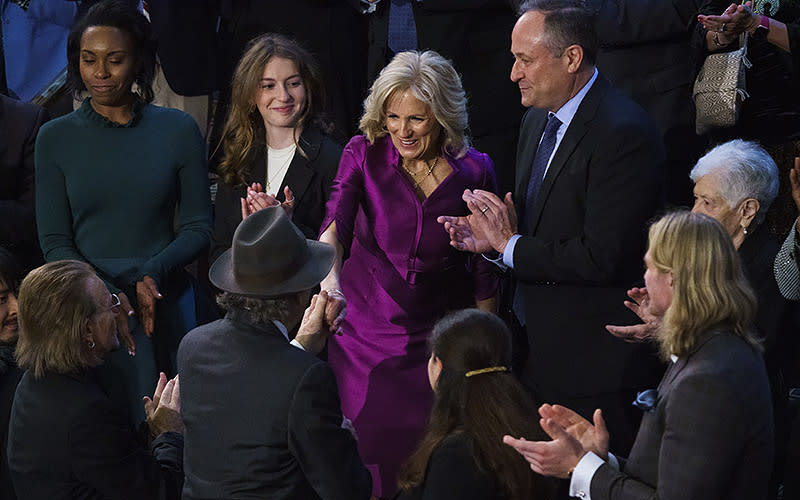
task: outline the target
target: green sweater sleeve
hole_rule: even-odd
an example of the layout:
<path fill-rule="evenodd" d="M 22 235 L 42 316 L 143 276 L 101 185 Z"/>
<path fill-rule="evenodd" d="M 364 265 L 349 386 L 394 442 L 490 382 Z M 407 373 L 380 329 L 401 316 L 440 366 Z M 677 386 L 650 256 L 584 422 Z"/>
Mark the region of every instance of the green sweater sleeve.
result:
<path fill-rule="evenodd" d="M 161 251 L 152 257 L 141 266 L 138 280 L 148 275 L 160 284 L 165 274 L 173 269 L 186 265 L 202 252 L 207 251 L 211 237 L 211 208 L 205 149 L 205 144 L 197 126 L 191 117 L 183 115 L 183 124 L 176 139 L 176 160 L 178 164 L 178 203 L 175 239 Z"/>
<path fill-rule="evenodd" d="M 35 197 L 36 219 L 40 244 L 46 262 L 62 260 L 77 260 L 90 263 L 81 253 L 75 244 L 72 215 L 68 198 L 64 174 L 54 156 L 61 152 L 63 144 L 58 135 L 48 132 L 49 124 L 45 124 L 37 138 L 35 149 Z M 118 293 L 122 290 L 104 273 L 95 267 L 95 271 L 112 293 Z"/>

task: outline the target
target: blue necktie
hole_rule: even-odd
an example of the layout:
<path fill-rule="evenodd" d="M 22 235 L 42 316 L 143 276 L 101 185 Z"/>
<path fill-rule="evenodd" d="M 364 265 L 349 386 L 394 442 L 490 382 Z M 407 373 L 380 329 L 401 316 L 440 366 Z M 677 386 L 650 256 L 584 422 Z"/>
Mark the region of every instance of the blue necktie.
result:
<path fill-rule="evenodd" d="M 543 181 L 549 160 L 555 147 L 557 132 L 562 123 L 553 113 L 549 113 L 548 119 L 541 142 L 538 147 L 532 164 L 531 173 L 526 194 L 525 211 L 523 215 L 524 219 L 528 222 L 534 206 Z"/>
<path fill-rule="evenodd" d="M 544 178 L 548 163 L 555 147 L 557 133 L 562 122 L 551 112 L 532 164 L 531 175 L 528 185 L 524 212 L 519 224 L 520 231 L 525 227 L 529 219 Z M 512 301 L 512 309 L 521 325 L 525 327 L 526 321 L 525 312 L 525 303 L 519 282 L 516 287 Z"/>
<path fill-rule="evenodd" d="M 388 46 L 393 54 L 409 50 L 416 50 L 417 46 L 417 35 L 412 6 L 412 0 L 391 0 L 389 14 L 388 41 Z"/>

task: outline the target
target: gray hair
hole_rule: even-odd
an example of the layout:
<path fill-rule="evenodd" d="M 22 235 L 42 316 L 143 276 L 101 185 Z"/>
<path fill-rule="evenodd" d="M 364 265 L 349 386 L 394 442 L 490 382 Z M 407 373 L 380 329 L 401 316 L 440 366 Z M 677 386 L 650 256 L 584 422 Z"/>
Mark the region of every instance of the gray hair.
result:
<path fill-rule="evenodd" d="M 528 0 L 520 4 L 519 17 L 530 11 L 538 11 L 544 15 L 544 26 L 545 44 L 551 54 L 557 57 L 563 54 L 567 47 L 578 44 L 583 50 L 583 60 L 593 65 L 596 59 L 599 43 L 596 27 L 597 11 L 587 6 L 585 0 Z"/>
<path fill-rule="evenodd" d="M 460 77 L 450 62 L 436 52 L 428 50 L 423 52 L 411 51 L 398 53 L 387 66 L 383 68 L 371 87 L 370 92 L 364 102 L 364 112 L 360 120 L 359 127 L 371 143 L 387 134 L 385 126 L 385 107 L 387 102 L 396 92 L 408 90 L 420 101 L 430 106 L 432 113 L 444 130 L 444 150 L 456 157 L 462 157 L 471 144 L 465 132 L 468 126 L 467 101 Z"/>
<path fill-rule="evenodd" d="M 736 139 L 716 146 L 700 158 L 689 174 L 694 184 L 703 176 L 713 173 L 719 173 L 719 193 L 731 209 L 747 198 L 754 198 L 760 202 L 760 208 L 754 219 L 756 226 L 762 222 L 768 209 L 778 194 L 779 184 L 778 169 L 774 161 L 766 151 L 755 142 Z"/>
<path fill-rule="evenodd" d="M 224 292 L 217 296 L 217 301 L 218 305 L 227 311 L 236 311 L 243 316 L 244 321 L 254 324 L 265 324 L 275 320 L 279 321 L 285 325 L 288 322 L 291 311 L 291 295 L 269 299 L 245 296 L 228 292 Z"/>

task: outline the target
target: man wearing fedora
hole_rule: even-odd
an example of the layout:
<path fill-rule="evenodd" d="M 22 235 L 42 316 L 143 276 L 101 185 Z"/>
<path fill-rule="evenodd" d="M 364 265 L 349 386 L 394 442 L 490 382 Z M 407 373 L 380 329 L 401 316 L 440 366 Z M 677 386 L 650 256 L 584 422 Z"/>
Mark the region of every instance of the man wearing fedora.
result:
<path fill-rule="evenodd" d="M 354 437 L 344 427 L 335 377 L 328 364 L 316 358 L 332 329 L 323 319 L 328 296 L 324 291 L 312 298 L 312 291 L 327 274 L 333 264 L 334 249 L 325 243 L 309 240 L 291 223 L 281 207 L 270 207 L 248 216 L 235 231 L 232 247 L 215 260 L 208 274 L 212 283 L 223 291 L 217 302 L 228 311 L 224 318 L 190 331 L 181 342 L 178 357 L 185 431 L 183 500 L 257 498 L 286 499 L 368 499 L 371 491 L 371 479 L 358 454 Z M 297 335 L 290 344 L 287 333 L 300 324 Z"/>

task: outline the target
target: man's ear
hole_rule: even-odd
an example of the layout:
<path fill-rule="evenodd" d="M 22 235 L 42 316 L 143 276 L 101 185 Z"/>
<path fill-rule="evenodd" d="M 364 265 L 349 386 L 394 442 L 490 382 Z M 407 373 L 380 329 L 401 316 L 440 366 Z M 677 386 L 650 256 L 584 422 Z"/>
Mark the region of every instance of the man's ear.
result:
<path fill-rule="evenodd" d="M 569 73 L 577 73 L 582 65 L 584 54 L 583 48 L 580 45 L 574 44 L 566 48 L 563 56 L 567 58 L 567 69 Z"/>

